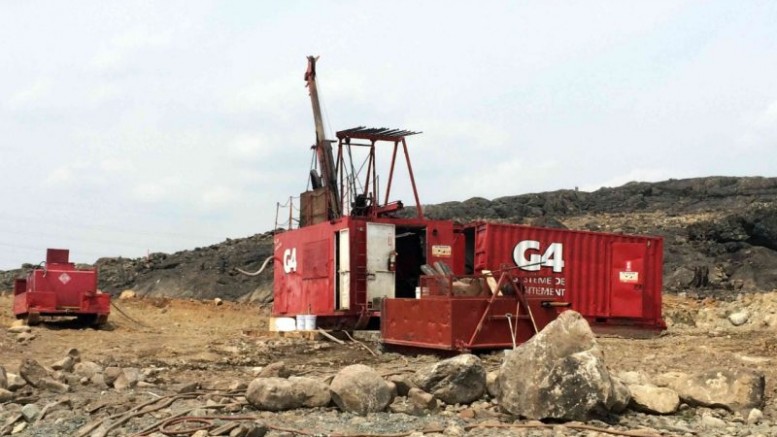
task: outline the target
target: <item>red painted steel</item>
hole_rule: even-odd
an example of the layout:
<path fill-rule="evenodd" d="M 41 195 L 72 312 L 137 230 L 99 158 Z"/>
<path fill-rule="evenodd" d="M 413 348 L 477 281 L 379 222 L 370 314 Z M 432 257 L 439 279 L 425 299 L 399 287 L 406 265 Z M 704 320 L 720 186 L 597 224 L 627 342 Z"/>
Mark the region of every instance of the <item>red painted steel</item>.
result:
<path fill-rule="evenodd" d="M 665 325 L 661 314 L 662 288 L 663 241 L 660 237 L 626 235 L 489 223 L 478 223 L 466 227 L 475 234 L 474 272 L 507 268 L 520 278 L 528 295 L 555 297 L 568 301 L 573 309 L 579 312 L 594 324 L 619 325 L 636 325 L 647 328 L 664 329 Z"/>
<path fill-rule="evenodd" d="M 482 328 L 474 342 L 469 343 L 488 305 L 489 297 L 461 297 L 425 296 L 419 299 L 384 299 L 381 315 L 381 332 L 382 342 L 393 345 L 445 350 L 467 350 L 508 348 L 512 347 L 512 338 L 510 332 L 510 322 L 516 332 L 516 344 L 523 343 L 533 336 L 535 332 L 531 320 L 526 317 L 526 310 L 522 309 L 524 317 L 515 319 L 516 301 L 514 297 L 497 297 L 490 309 Z M 542 298 L 530 298 L 529 303 L 537 325 L 540 330 L 556 317 L 561 309 L 541 306 Z M 512 315 L 509 324 L 506 314 Z"/>
<path fill-rule="evenodd" d="M 27 317 L 31 314 L 38 315 L 54 316 L 61 315 L 102 316 L 104 321 L 110 313 L 110 295 L 98 291 L 97 284 L 97 271 L 93 268 L 78 268 L 68 261 L 69 251 L 62 249 L 48 249 L 47 254 L 47 262 L 43 268 L 37 268 L 29 272 L 25 278 L 15 280 L 13 310 L 16 317 L 21 318 Z"/>
<path fill-rule="evenodd" d="M 300 314 L 312 314 L 320 317 L 323 324 L 327 323 L 326 317 L 351 319 L 372 311 L 376 317 L 379 311 L 366 298 L 367 279 L 366 262 L 366 223 L 381 223 L 392 224 L 402 232 L 411 231 L 423 234 L 426 245 L 423 255 L 427 263 L 442 261 L 453 265 L 454 224 L 448 221 L 390 218 L 372 218 L 345 216 L 339 219 L 276 234 L 274 240 L 274 293 L 273 316 L 294 316 Z M 348 289 L 339 289 L 336 267 L 338 261 L 337 244 L 339 232 L 348 230 L 350 261 L 346 269 L 348 273 Z M 400 249 L 397 259 L 397 275 L 416 276 L 422 259 L 415 259 L 413 253 Z M 348 293 L 349 308 L 339 308 L 338 295 L 342 293 Z M 413 293 L 414 284 L 408 292 Z M 453 269 L 459 274 L 462 269 Z"/>

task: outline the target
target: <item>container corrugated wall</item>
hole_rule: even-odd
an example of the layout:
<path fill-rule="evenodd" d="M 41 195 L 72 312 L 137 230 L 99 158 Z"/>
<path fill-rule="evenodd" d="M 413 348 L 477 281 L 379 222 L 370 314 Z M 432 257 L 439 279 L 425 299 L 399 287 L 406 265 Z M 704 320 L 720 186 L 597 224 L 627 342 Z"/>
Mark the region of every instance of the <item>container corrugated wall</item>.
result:
<path fill-rule="evenodd" d="M 661 315 L 663 240 L 659 237 L 626 235 L 502 224 L 484 223 L 475 225 L 475 271 L 511 269 L 513 274 L 522 278 L 528 295 L 552 296 L 570 302 L 572 308 L 594 322 L 663 328 L 664 324 Z"/>

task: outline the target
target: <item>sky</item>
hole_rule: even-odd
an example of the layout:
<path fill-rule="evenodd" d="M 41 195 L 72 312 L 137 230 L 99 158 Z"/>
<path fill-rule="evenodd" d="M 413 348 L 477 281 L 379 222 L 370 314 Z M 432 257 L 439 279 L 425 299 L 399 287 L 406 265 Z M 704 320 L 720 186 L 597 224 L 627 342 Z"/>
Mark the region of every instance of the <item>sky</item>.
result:
<path fill-rule="evenodd" d="M 5 1 L 0 5 L 0 271 L 44 260 L 46 247 L 69 248 L 75 262 L 92 262 L 103 256 L 134 257 L 201 247 L 274 229 L 277 204 L 306 190 L 315 133 L 310 102 L 303 78 L 307 55 L 318 55 L 318 81 L 328 134 L 356 126 L 395 127 L 424 132 L 407 139 L 422 204 L 574 188 L 589 191 L 625 183 L 716 175 L 777 177 L 777 3 L 752 1 L 424 2 L 288 1 L 184 1 Z M 404 173 L 399 171 L 391 198 L 414 204 Z M 390 158 L 385 147 L 378 149 L 381 166 Z"/>

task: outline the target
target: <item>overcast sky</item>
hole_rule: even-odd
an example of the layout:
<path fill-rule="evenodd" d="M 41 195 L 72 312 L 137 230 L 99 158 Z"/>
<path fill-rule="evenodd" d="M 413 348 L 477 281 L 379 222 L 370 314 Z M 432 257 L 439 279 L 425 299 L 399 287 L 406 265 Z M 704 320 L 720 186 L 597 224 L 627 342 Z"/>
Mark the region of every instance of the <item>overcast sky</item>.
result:
<path fill-rule="evenodd" d="M 715 175 L 775 175 L 777 167 L 777 3 L 748 1 L 476 2 L 338 2 L 186 1 L 142 2 L 3 1 L 0 10 L 0 270 L 44 260 L 46 247 L 68 247 L 75 262 L 91 262 L 102 256 L 133 256 L 190 249 L 273 229 L 276 203 L 305 190 L 315 136 L 309 98 L 303 80 L 307 55 L 321 55 L 317 71 L 329 133 L 359 125 L 398 127 L 425 132 L 408 140 L 422 204 L 579 187 L 587 191 L 628 182 Z M 395 197 L 414 203 L 402 184 Z"/>

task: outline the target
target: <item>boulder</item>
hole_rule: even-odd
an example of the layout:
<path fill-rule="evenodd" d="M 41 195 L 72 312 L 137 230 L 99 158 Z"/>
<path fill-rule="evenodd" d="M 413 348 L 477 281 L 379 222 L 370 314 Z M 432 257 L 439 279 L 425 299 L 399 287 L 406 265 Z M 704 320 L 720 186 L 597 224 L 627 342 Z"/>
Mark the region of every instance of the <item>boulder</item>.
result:
<path fill-rule="evenodd" d="M 747 370 L 711 370 L 703 373 L 687 376 L 676 381 L 669 387 L 674 389 L 682 400 L 690 406 L 696 406 L 724 408 L 733 412 L 763 407 L 764 399 L 765 379 L 763 375 Z"/>
<path fill-rule="evenodd" d="M 649 377 L 645 372 L 639 371 L 623 371 L 618 373 L 617 372 L 617 377 L 625 384 L 628 386 L 637 385 L 651 385 L 652 383 Z"/>
<path fill-rule="evenodd" d="M 263 422 L 256 421 L 251 424 L 243 425 L 248 427 L 248 432 L 242 437 L 264 437 L 268 433 L 269 429 Z"/>
<path fill-rule="evenodd" d="M 418 388 L 416 384 L 413 381 L 411 377 L 405 374 L 398 375 L 393 375 L 388 378 L 388 381 L 392 383 L 396 386 L 397 395 L 402 396 L 407 396 L 410 389 L 413 388 Z"/>
<path fill-rule="evenodd" d="M 676 412 L 680 404 L 680 399 L 677 393 L 672 389 L 650 385 L 630 385 L 628 387 L 631 394 L 631 407 L 636 410 L 651 414 L 672 414 Z"/>
<path fill-rule="evenodd" d="M 80 357 L 80 353 L 78 349 L 73 347 L 69 347 L 66 352 L 66 356 L 73 358 L 74 362 L 79 362 L 81 361 Z"/>
<path fill-rule="evenodd" d="M 112 366 L 112 367 L 106 367 L 103 374 L 104 378 L 105 383 L 109 386 L 113 386 L 114 383 L 123 372 L 121 368 Z"/>
<path fill-rule="evenodd" d="M 481 398 L 486 390 L 486 372 L 480 359 L 473 355 L 467 353 L 420 368 L 414 376 L 413 380 L 419 388 L 433 395 L 438 399 L 447 404 L 469 404 Z"/>
<path fill-rule="evenodd" d="M 65 383 L 52 379 L 53 378 L 43 377 L 38 382 L 37 388 L 53 392 L 60 393 L 67 393 L 70 389 L 69 385 Z"/>
<path fill-rule="evenodd" d="M 59 370 L 69 372 L 73 370 L 76 363 L 73 357 L 67 355 L 66 357 L 58 361 L 51 365 L 52 370 Z"/>
<path fill-rule="evenodd" d="M 27 325 L 17 325 L 15 326 L 10 327 L 6 330 L 10 333 L 14 333 L 18 334 L 23 333 L 30 333 L 31 331 L 31 327 Z"/>
<path fill-rule="evenodd" d="M 613 381 L 605 365 L 602 353 L 586 320 L 578 312 L 566 310 L 531 339 L 507 354 L 497 376 L 499 391 L 498 400 L 503 409 L 512 414 L 532 419 L 588 420 L 595 417 L 603 416 L 617 408 L 622 403 L 618 391 L 618 383 Z"/>
<path fill-rule="evenodd" d="M 261 377 L 253 380 L 249 385 L 246 392 L 246 399 L 255 407 L 262 410 L 277 411 L 287 410 L 299 408 L 303 405 L 306 399 L 303 393 L 299 390 L 297 385 L 288 379 L 275 377 Z"/>
<path fill-rule="evenodd" d="M 24 405 L 21 409 L 21 412 L 27 422 L 31 422 L 38 418 L 41 412 L 40 407 L 33 403 Z"/>
<path fill-rule="evenodd" d="M 372 412 L 381 412 L 392 402 L 391 390 L 388 385 L 376 371 L 366 365 L 356 364 L 341 369 L 334 377 L 330 386 L 332 398 L 338 407 L 344 411 L 362 415 Z"/>
<path fill-rule="evenodd" d="M 20 376 L 16 374 L 11 373 L 7 373 L 7 379 L 8 383 L 6 388 L 11 391 L 16 391 L 22 388 L 27 385 L 27 382 Z"/>
<path fill-rule="evenodd" d="M 174 388 L 175 392 L 180 394 L 196 392 L 200 388 L 200 383 L 196 381 L 192 382 L 188 382 L 180 384 Z"/>
<path fill-rule="evenodd" d="M 497 398 L 499 392 L 499 388 L 497 382 L 498 371 L 487 372 L 486 379 L 486 385 L 487 393 L 493 398 Z"/>
<path fill-rule="evenodd" d="M 136 387 L 140 379 L 140 371 L 136 368 L 126 368 L 121 370 L 122 371 L 113 383 L 113 387 L 118 391 L 122 391 Z"/>
<path fill-rule="evenodd" d="M 415 416 L 419 416 L 424 415 L 423 410 L 414 403 L 407 398 L 399 396 L 395 398 L 393 402 L 388 406 L 388 411 L 394 414 L 403 414 Z"/>
<path fill-rule="evenodd" d="M 88 380 L 87 383 L 89 383 L 93 384 L 99 388 L 106 388 L 110 387 L 106 384 L 104 375 L 100 373 L 97 373 Z"/>
<path fill-rule="evenodd" d="M 735 326 L 740 326 L 744 324 L 749 320 L 750 316 L 749 312 L 745 310 L 741 310 L 731 314 L 727 317 L 730 323 Z"/>
<path fill-rule="evenodd" d="M 757 424 L 763 419 L 763 413 L 760 409 L 754 408 L 753 407 L 748 414 L 747 421 L 747 423 L 752 425 Z"/>
<path fill-rule="evenodd" d="M 438 410 L 439 404 L 437 399 L 433 395 L 422 390 L 418 388 L 413 388 L 409 390 L 407 397 L 419 410 L 423 411 L 427 411 L 434 412 Z"/>
<path fill-rule="evenodd" d="M 620 413 L 626 410 L 631 401 L 632 395 L 627 385 L 618 378 L 611 376 L 611 380 L 613 384 L 613 395 L 610 410 L 615 413 Z"/>
<path fill-rule="evenodd" d="M 38 387 L 42 378 L 47 378 L 50 376 L 48 371 L 34 359 L 25 358 L 20 365 L 19 370 L 19 375 L 28 383 L 34 387 Z"/>
<path fill-rule="evenodd" d="M 280 361 L 269 364 L 265 367 L 258 373 L 257 377 L 262 377 L 269 378 L 267 377 L 288 378 L 291 374 L 287 368 L 284 361 Z"/>
<path fill-rule="evenodd" d="M 130 289 L 128 289 L 122 291 L 119 296 L 119 300 L 127 300 L 136 298 L 136 292 Z"/>
<path fill-rule="evenodd" d="M 328 385 L 322 382 L 312 378 L 302 377 L 290 377 L 288 380 L 294 385 L 295 389 L 300 393 L 302 400 L 302 406 L 307 407 L 325 407 L 331 402 L 331 394 Z"/>
<path fill-rule="evenodd" d="M 14 393 L 9 390 L 1 388 L 0 389 L 0 404 L 10 401 L 14 399 Z"/>
<path fill-rule="evenodd" d="M 81 361 L 83 362 L 76 363 L 73 368 L 73 372 L 77 375 L 88 379 L 92 378 L 96 374 L 105 372 L 104 371 L 103 367 L 91 361 Z"/>
<path fill-rule="evenodd" d="M 727 425 L 725 421 L 721 419 L 708 414 L 701 417 L 700 422 L 703 428 L 713 429 L 718 428 L 725 428 Z"/>

